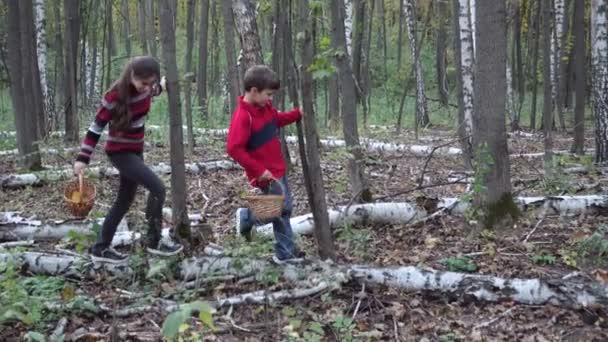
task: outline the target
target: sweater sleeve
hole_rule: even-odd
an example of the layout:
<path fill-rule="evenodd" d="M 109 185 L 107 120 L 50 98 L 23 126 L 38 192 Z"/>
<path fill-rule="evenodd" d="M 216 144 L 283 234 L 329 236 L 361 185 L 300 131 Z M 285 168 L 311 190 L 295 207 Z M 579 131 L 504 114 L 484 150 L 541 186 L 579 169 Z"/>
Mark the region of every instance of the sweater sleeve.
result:
<path fill-rule="evenodd" d="M 229 128 L 226 147 L 226 150 L 229 156 L 242 166 L 247 172 L 257 178 L 263 174 L 266 169 L 263 165 L 253 158 L 251 156 L 247 150 L 247 144 L 250 137 L 251 127 L 251 119 L 247 111 L 237 109 L 233 115 Z"/>
<path fill-rule="evenodd" d="M 111 111 L 115 105 L 115 97 L 112 93 L 108 93 L 103 97 L 100 105 L 99 106 L 95 117 L 88 129 L 77 156 L 76 160 L 89 164 L 91 156 L 107 123 L 111 120 L 112 115 Z"/>
<path fill-rule="evenodd" d="M 279 127 L 282 127 L 288 125 L 301 119 L 302 115 L 300 108 L 294 108 L 293 110 L 285 112 L 278 112 L 277 115 L 277 123 Z"/>

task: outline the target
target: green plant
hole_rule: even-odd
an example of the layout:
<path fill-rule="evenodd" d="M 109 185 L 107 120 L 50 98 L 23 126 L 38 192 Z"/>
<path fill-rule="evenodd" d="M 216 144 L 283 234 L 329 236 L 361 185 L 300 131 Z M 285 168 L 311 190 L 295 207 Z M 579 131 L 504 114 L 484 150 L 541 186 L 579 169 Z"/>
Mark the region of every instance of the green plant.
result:
<path fill-rule="evenodd" d="M 193 313 L 198 313 L 198 318 L 207 328 L 214 330 L 215 328 L 213 320 L 213 314 L 215 313 L 215 309 L 205 302 L 199 301 L 194 302 L 182 305 L 179 310 L 175 311 L 168 315 L 163 323 L 162 332 L 163 337 L 168 340 L 174 340 L 179 334 L 183 334 L 189 327 L 187 320 L 191 317 Z"/>
<path fill-rule="evenodd" d="M 548 251 L 543 251 L 539 254 L 533 255 L 532 258 L 533 262 L 537 264 L 552 265 L 555 263 L 556 259 L 557 258 Z"/>
<path fill-rule="evenodd" d="M 450 257 L 445 259 L 441 260 L 441 263 L 446 266 L 449 271 L 458 272 L 475 272 L 477 269 L 477 265 L 470 258 L 464 257 Z"/>
<path fill-rule="evenodd" d="M 340 341 L 351 342 L 355 340 L 353 334 L 356 326 L 351 318 L 343 315 L 337 315 L 334 319 L 331 325 L 334 330 L 338 336 Z"/>
<path fill-rule="evenodd" d="M 592 234 L 588 237 L 576 243 L 575 249 L 574 250 L 580 258 L 591 259 L 598 262 L 604 262 L 608 261 L 608 239 L 606 239 L 606 231 L 608 231 L 608 226 L 602 225 Z"/>
<path fill-rule="evenodd" d="M 368 229 L 356 229 L 346 222 L 343 228 L 339 231 L 338 240 L 346 243 L 350 254 L 362 259 L 365 260 L 369 259 L 373 252 L 372 243 L 374 239 L 373 233 Z"/>

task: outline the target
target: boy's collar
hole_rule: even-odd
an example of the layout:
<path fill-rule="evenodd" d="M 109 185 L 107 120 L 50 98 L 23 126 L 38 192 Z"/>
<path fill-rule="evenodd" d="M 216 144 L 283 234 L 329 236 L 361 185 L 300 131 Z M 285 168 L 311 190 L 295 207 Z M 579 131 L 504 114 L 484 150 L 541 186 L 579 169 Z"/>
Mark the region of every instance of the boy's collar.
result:
<path fill-rule="evenodd" d="M 238 97 L 239 104 L 249 111 L 259 111 L 266 107 L 267 106 L 264 106 L 262 107 L 246 101 L 245 100 L 243 95 L 242 95 Z"/>

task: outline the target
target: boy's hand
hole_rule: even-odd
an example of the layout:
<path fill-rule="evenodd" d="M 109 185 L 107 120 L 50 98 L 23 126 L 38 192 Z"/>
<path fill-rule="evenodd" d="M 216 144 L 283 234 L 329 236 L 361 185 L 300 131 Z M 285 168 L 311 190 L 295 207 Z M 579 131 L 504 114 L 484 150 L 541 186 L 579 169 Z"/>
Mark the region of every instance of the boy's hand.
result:
<path fill-rule="evenodd" d="M 87 166 L 84 162 L 76 161 L 73 166 L 74 172 L 75 175 L 79 175 L 83 174 L 84 170 Z"/>
<path fill-rule="evenodd" d="M 274 177 L 270 172 L 269 170 L 265 170 L 263 174 L 259 177 L 258 176 L 258 181 L 266 181 L 274 179 Z"/>

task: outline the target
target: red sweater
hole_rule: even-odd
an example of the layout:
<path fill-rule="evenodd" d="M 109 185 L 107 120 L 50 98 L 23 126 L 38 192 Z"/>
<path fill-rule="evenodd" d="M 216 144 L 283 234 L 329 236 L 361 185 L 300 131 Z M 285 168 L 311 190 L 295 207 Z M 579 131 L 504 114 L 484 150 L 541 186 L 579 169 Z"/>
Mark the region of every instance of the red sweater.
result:
<path fill-rule="evenodd" d="M 267 169 L 276 179 L 284 176 L 287 171 L 278 136 L 278 128 L 291 124 L 301 118 L 301 112 L 299 108 L 283 113 L 279 113 L 270 102 L 263 107 L 258 106 L 244 101 L 242 95 L 238 101 L 238 105 L 233 114 L 229 128 L 226 148 L 228 155 L 243 167 L 250 182 L 254 186 L 263 186 L 256 181 Z"/>
<path fill-rule="evenodd" d="M 119 152 L 132 152 L 139 153 L 143 152 L 145 129 L 144 125 L 151 103 L 152 96 L 157 96 L 161 92 L 155 93 L 154 90 L 142 93 L 137 93 L 134 89 L 130 99 L 129 97 L 130 110 L 132 114 L 131 127 L 126 131 L 116 131 L 110 123 L 109 132 L 105 145 L 105 151 L 109 154 Z M 88 164 L 92 154 L 106 125 L 112 120 L 112 114 L 111 110 L 115 107 L 118 94 L 117 90 L 110 90 L 103 98 L 96 115 L 86 134 L 77 157 L 77 160 Z"/>

